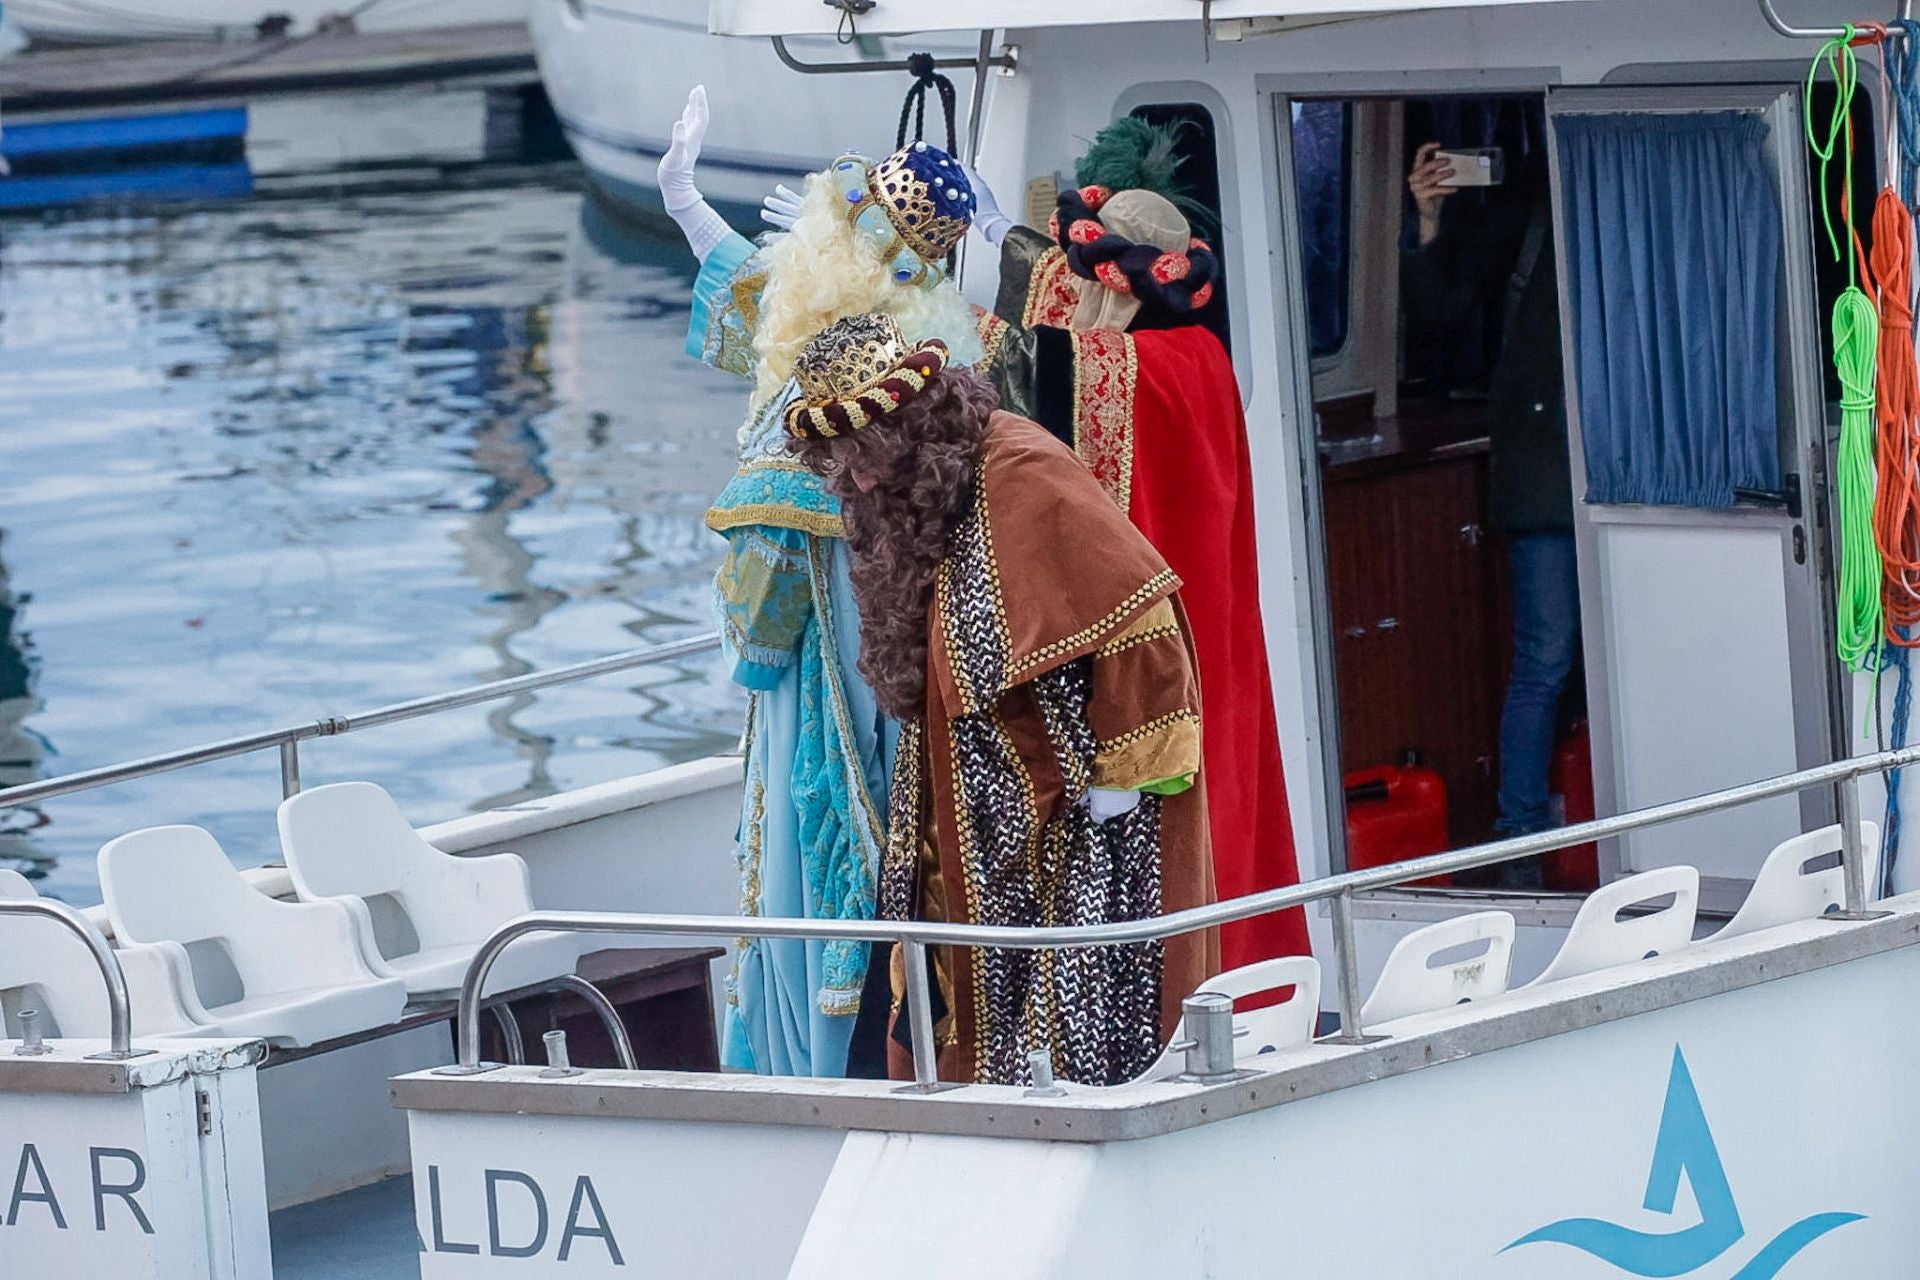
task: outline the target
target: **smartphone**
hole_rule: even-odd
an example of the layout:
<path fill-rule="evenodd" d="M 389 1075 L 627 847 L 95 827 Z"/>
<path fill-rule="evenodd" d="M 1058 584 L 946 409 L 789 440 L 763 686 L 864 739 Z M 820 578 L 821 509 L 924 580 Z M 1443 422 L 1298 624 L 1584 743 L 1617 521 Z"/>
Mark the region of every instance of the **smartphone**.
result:
<path fill-rule="evenodd" d="M 1434 159 L 1443 159 L 1451 162 L 1452 172 L 1440 185 L 1451 187 L 1485 187 L 1503 184 L 1505 177 L 1504 151 L 1499 147 L 1444 149 L 1433 153 Z"/>

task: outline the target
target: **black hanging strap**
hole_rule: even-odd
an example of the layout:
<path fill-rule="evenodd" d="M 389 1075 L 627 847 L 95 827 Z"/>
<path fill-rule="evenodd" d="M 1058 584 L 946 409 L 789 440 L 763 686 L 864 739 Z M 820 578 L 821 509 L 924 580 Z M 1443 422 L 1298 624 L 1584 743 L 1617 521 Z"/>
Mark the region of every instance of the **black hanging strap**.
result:
<path fill-rule="evenodd" d="M 904 100 L 897 132 L 896 149 L 906 146 L 909 118 L 914 120 L 914 141 L 924 140 L 925 99 L 929 85 L 937 90 L 944 113 L 946 129 L 946 150 L 951 155 L 959 155 L 955 123 L 956 95 L 952 80 L 938 72 L 935 58 L 929 53 L 921 52 L 908 55 L 908 69 L 915 79 Z"/>

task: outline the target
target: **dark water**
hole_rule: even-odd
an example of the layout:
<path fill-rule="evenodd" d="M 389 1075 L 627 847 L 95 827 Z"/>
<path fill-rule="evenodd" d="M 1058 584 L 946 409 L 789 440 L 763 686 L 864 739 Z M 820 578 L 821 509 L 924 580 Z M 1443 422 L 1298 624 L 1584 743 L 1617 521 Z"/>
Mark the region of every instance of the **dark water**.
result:
<path fill-rule="evenodd" d="M 577 169 L 564 165 L 506 168 L 416 190 L 367 189 L 351 176 L 236 202 L 0 218 L 0 782 L 20 782 L 574 661 L 708 629 L 708 586 L 719 546 L 700 518 L 730 469 L 745 387 L 681 356 L 692 264 L 681 246 L 619 229 L 583 195 Z M 419 823 L 709 754 L 737 740 L 741 706 L 705 657 L 305 746 L 307 783 L 366 777 L 386 785 Z M 206 824 L 241 865 L 276 859 L 277 763 L 271 752 L 0 814 L 0 863 L 45 876 L 41 891 L 96 902 L 92 856 L 106 838 L 147 824 Z"/>

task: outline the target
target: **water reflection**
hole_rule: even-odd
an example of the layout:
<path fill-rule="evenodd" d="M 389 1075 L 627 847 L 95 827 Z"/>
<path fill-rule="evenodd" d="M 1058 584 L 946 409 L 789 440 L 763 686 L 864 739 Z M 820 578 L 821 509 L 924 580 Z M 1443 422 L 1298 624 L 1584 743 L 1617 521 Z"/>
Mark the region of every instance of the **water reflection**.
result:
<path fill-rule="evenodd" d="M 13 593 L 5 556 L 7 546 L 4 531 L 0 531 L 0 786 L 20 785 L 43 777 L 44 743 L 24 722 L 38 709 L 33 690 L 34 670 L 24 637 L 17 627 L 21 603 Z M 35 845 L 31 834 L 48 822 L 44 809 L 35 805 L 0 811 L 0 858 L 39 874 L 44 857 Z"/>
<path fill-rule="evenodd" d="M 707 586 L 719 547 L 700 517 L 729 470 L 743 388 L 681 357 L 691 265 L 672 242 L 635 237 L 584 203 L 571 167 L 471 175 L 458 188 L 357 194 L 348 175 L 331 190 L 235 203 L 0 220 L 0 513 L 14 594 L 0 667 L 0 768 L 59 773 L 668 639 L 707 626 Z M 426 822 L 725 749 L 737 738 L 740 707 L 710 659 L 695 659 L 310 746 L 302 762 L 308 783 L 363 776 L 386 784 L 415 819 Z M 242 863 L 274 858 L 275 762 L 262 756 L 49 803 L 45 825 L 0 845 L 0 860 L 31 858 L 62 897 L 93 901 L 92 854 L 106 838 L 151 822 L 202 821 Z M 5 830 L 40 820 L 15 812 Z"/>

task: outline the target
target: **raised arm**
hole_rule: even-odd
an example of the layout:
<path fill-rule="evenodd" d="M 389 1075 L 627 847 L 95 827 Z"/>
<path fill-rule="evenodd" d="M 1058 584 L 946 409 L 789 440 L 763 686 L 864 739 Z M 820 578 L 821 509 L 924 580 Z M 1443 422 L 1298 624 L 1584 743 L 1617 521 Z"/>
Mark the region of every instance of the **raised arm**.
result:
<path fill-rule="evenodd" d="M 680 119 L 672 126 L 670 146 L 657 168 L 657 181 L 666 211 L 681 229 L 696 257 L 703 265 L 716 247 L 733 234 L 725 220 L 703 199 L 695 183 L 694 172 L 710 119 L 706 89 L 702 85 L 693 87 Z"/>

